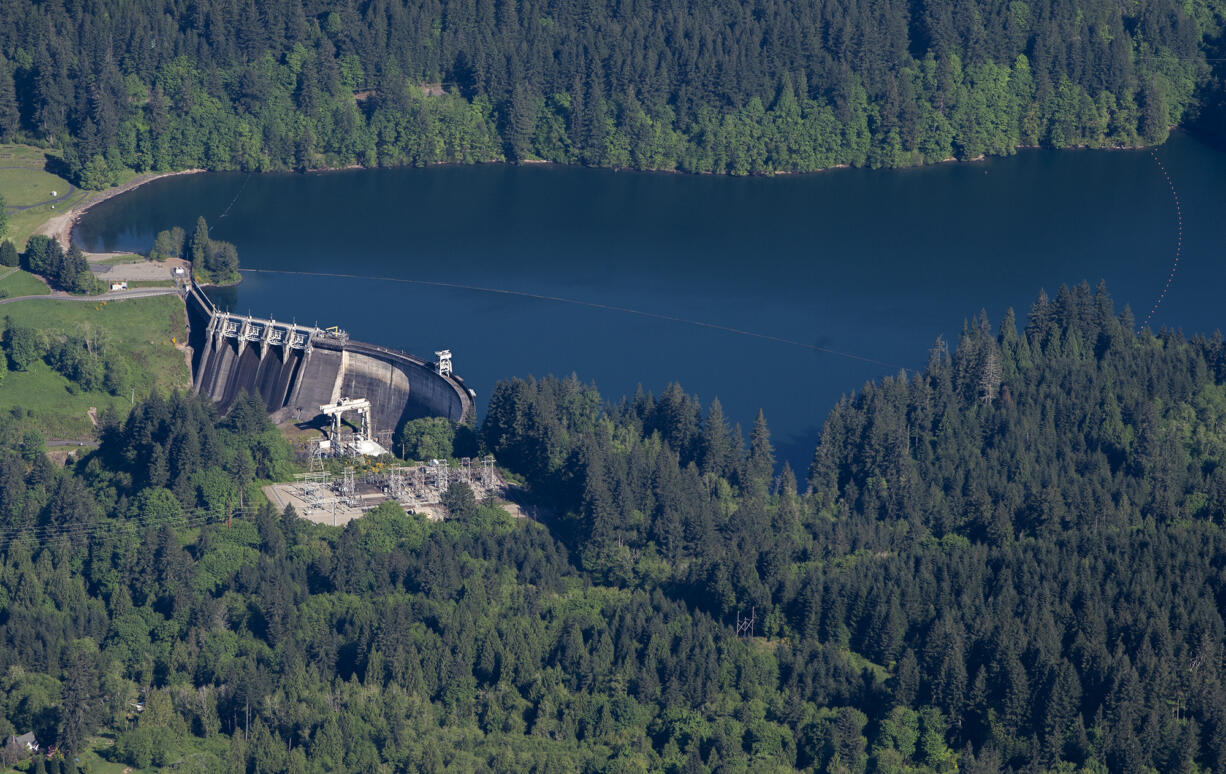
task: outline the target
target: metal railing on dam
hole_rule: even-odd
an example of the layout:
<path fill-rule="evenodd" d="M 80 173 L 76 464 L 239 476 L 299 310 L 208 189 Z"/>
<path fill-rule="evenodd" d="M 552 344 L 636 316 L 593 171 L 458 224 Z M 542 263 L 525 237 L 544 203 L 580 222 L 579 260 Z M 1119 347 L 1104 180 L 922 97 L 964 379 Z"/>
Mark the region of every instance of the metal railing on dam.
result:
<path fill-rule="evenodd" d="M 242 345 L 248 343 L 269 346 L 287 347 L 291 349 L 309 350 L 316 339 L 347 340 L 347 334 L 338 329 L 324 329 L 273 320 L 235 314 L 218 310 L 199 287 L 193 281 L 189 286 L 188 294 L 189 300 L 194 300 L 208 316 L 205 335 L 234 339 Z"/>
<path fill-rule="evenodd" d="M 189 283 L 184 296 L 188 307 L 189 341 L 192 347 L 193 389 L 226 408 L 244 391 L 259 395 L 276 419 L 315 417 L 320 405 L 337 402 L 341 397 L 357 397 L 370 399 L 380 429 L 396 429 L 403 421 L 421 416 L 442 416 L 457 422 L 471 422 L 475 419 L 474 396 L 461 379 L 435 363 L 399 350 L 352 340 L 340 328 L 323 328 L 230 313 L 218 309 L 196 283 Z"/>

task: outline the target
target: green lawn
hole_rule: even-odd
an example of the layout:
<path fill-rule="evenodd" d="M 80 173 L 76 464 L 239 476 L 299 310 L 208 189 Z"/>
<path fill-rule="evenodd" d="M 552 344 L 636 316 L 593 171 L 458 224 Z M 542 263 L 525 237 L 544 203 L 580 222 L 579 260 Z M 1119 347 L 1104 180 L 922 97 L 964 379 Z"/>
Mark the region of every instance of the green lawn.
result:
<path fill-rule="evenodd" d="M 115 345 L 129 359 L 137 400 L 156 388 L 163 392 L 190 387 L 190 379 L 184 353 L 174 345 L 185 337 L 185 314 L 182 301 L 175 295 L 150 298 L 111 301 L 81 302 L 36 299 L 0 306 L 0 316 L 8 316 L 16 323 L 51 331 L 83 331 L 89 326 L 106 329 Z M 114 396 L 101 392 L 73 392 L 75 385 L 40 361 L 25 372 L 10 371 L 0 385 L 0 410 L 26 409 L 48 438 L 87 438 L 93 432 L 87 409 L 113 407 L 123 415 L 130 407 L 131 395 Z"/>
<path fill-rule="evenodd" d="M 165 770 L 156 768 L 139 769 L 117 762 L 112 762 L 103 757 L 116 742 L 113 738 L 100 736 L 89 739 L 90 749 L 79 755 L 78 771 L 90 774 L 143 774 Z M 199 756 L 206 752 L 211 753 L 219 759 L 224 759 L 228 746 L 219 740 L 193 740 L 197 743 L 189 747 L 186 756 Z M 34 770 L 31 763 L 28 759 L 16 768 L 5 768 L 1 770 L 2 774 L 27 774 Z M 182 763 L 179 759 L 174 763 Z"/>
<path fill-rule="evenodd" d="M 0 167 L 9 167 L 18 166 L 37 169 L 42 169 L 47 165 L 48 157 L 59 157 L 58 151 L 44 149 L 29 145 L 7 143 L 9 144 L 0 144 Z"/>
<path fill-rule="evenodd" d="M 32 295 L 45 295 L 50 293 L 50 287 L 34 275 L 14 267 L 0 269 L 0 289 L 4 298 Z"/>
<path fill-rule="evenodd" d="M 61 196 L 73 189 L 68 181 L 48 171 L 47 166 L 58 161 L 59 151 L 18 144 L 0 144 L 0 196 L 4 196 L 8 209 L 41 203 L 53 199 L 52 191 Z M 92 196 L 94 192 L 75 190 L 71 195 L 49 204 L 8 213 L 9 226 L 7 235 L 20 249 L 24 249 L 25 242 L 49 219 L 72 209 Z M 126 183 L 138 175 L 134 170 L 126 170 L 113 181 L 117 186 Z"/>
<path fill-rule="evenodd" d="M 73 189 L 67 180 L 46 171 L 49 158 L 53 160 L 58 153 L 26 145 L 0 144 L 0 192 L 9 208 L 31 205 L 53 199 L 52 192 L 61 195 Z M 46 220 L 69 209 L 86 197 L 89 193 L 77 191 L 72 196 L 58 202 L 26 210 L 9 212 L 9 237 L 21 250 L 27 238 Z"/>
<path fill-rule="evenodd" d="M 13 207 L 30 205 L 53 199 L 68 192 L 70 188 L 64 179 L 38 168 L 6 168 L 9 164 L 0 160 L 0 186 L 8 206 Z"/>
<path fill-rule="evenodd" d="M 175 287 L 176 283 L 173 279 L 165 280 L 132 280 L 127 283 L 130 289 L 142 288 L 165 287 Z"/>
<path fill-rule="evenodd" d="M 69 210 L 90 196 L 92 192 L 78 191 L 72 196 L 58 202 L 53 205 L 46 205 L 9 214 L 9 229 L 7 238 L 12 240 L 19 250 L 24 248 L 26 240 L 37 231 L 39 227 L 51 218 Z"/>

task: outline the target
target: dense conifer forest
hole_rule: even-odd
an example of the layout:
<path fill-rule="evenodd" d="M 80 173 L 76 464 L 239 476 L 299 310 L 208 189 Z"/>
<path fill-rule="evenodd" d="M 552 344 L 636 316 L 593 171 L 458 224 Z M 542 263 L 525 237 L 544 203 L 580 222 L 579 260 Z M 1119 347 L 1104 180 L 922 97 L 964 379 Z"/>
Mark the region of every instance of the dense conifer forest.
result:
<path fill-rule="evenodd" d="M 123 420 L 104 416 L 100 448 L 60 470 L 19 415 L 0 417 L 0 735 L 30 731 L 72 753 L 98 733 L 115 738 L 105 755 L 126 765 L 206 772 L 451 771 L 771 771 L 922 772 L 1216 770 L 1226 767 L 1226 634 L 1221 611 L 1226 585 L 1226 342 L 1165 331 L 1136 333 L 1130 312 L 1117 313 L 1105 290 L 1084 285 L 1037 299 L 1023 326 L 1010 312 L 995 326 L 982 313 L 967 323 L 956 349 L 937 341 L 927 367 L 867 385 L 832 409 L 808 472 L 777 468 L 764 419 L 744 435 L 727 424 L 717 401 L 704 408 L 678 386 L 609 403 L 577 379 L 510 380 L 495 389 L 478 441 L 526 484 L 537 506 L 537 520 L 516 520 L 457 485 L 438 524 L 387 505 L 342 529 L 318 525 L 243 499 L 252 482 L 286 476 L 292 456 L 257 400 L 240 400 L 224 419 L 194 395 L 153 396 Z"/>
<path fill-rule="evenodd" d="M 841 164 L 889 167 L 1013 152 L 1018 146 L 1127 146 L 1164 141 L 1169 126 L 1222 115 L 1223 68 L 1208 56 L 1222 57 L 1223 0 L 1014 0 L 823 0 L 819 2 L 642 0 L 142 0 L 96 3 L 8 0 L 0 6 L 0 142 L 16 138 L 62 147 L 67 174 L 85 187 L 105 187 L 127 170 L 220 169 L 256 170 L 539 159 L 593 165 L 740 174 L 814 170 Z"/>

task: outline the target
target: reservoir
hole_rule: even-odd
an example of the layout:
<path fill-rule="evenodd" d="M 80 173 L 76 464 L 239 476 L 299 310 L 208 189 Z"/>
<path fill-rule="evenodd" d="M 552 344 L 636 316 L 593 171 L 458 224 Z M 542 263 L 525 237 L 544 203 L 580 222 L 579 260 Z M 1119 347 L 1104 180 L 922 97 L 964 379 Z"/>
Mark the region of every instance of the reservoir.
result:
<path fill-rule="evenodd" d="M 1151 151 L 1024 151 L 1012 157 L 907 170 L 834 170 L 816 175 L 744 179 L 526 165 L 357 170 L 312 174 L 211 173 L 160 179 L 88 210 L 74 236 L 88 250 L 148 250 L 157 231 L 179 225 L 190 232 L 199 214 L 208 219 L 214 237 L 236 243 L 246 275 L 240 287 L 212 292 L 214 300 L 238 313 L 344 328 L 355 338 L 429 357 L 438 349 L 451 348 L 456 368 L 483 406 L 498 379 L 573 373 L 613 401 L 642 387 L 657 394 L 674 380 L 705 402 L 718 396 L 728 417 L 748 428 L 759 408 L 765 411 L 778 453 L 803 475 L 830 406 L 868 380 L 923 366 L 938 335 L 956 345 L 963 322 L 985 308 L 994 325 L 1010 306 L 1022 320 L 1040 288 L 1105 279 L 1119 309 L 1129 303 L 1140 325 L 1168 283 L 1178 250 L 1178 268 L 1150 325 L 1210 333 L 1221 327 L 1221 302 L 1226 286 L 1226 155 L 1180 133 Z"/>

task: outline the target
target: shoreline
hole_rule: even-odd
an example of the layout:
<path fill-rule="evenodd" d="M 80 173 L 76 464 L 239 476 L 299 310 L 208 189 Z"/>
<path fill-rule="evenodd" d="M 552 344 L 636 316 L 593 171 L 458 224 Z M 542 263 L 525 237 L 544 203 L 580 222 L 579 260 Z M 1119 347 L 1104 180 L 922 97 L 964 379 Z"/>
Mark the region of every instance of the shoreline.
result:
<path fill-rule="evenodd" d="M 123 184 L 101 191 L 92 192 L 78 205 L 60 215 L 53 216 L 36 229 L 34 234 L 54 237 L 66 251 L 71 247 L 72 233 L 80 217 L 92 207 L 111 198 L 131 191 L 145 184 L 162 178 L 207 172 L 211 170 L 199 168 L 185 170 L 142 174 Z M 629 171 L 653 174 L 690 175 L 702 177 L 741 177 L 730 173 L 708 172 L 688 172 L 678 169 L 651 168 L 638 170 L 631 167 L 590 167 L 580 164 L 569 164 L 534 158 L 517 160 L 495 158 L 474 162 L 455 162 L 443 161 L 427 163 L 426 167 L 453 166 L 475 166 L 493 164 L 511 166 L 576 167 L 592 169 L 606 169 L 614 172 Z M 896 170 L 913 170 L 960 163 L 978 164 L 996 158 L 1004 158 L 1005 154 L 981 154 L 975 158 L 963 159 L 952 156 L 933 162 L 925 162 L 889 168 Z M 302 170 L 270 170 L 264 173 L 311 174 L 325 174 L 370 169 L 394 169 L 399 167 L 368 166 L 354 163 L 335 167 L 321 167 Z M 752 173 L 744 177 L 777 177 L 814 175 L 851 168 L 851 164 L 842 163 L 813 170 L 775 170 Z M 1158 146 L 1140 144 L 1128 146 L 1100 146 L 1074 145 L 1059 150 L 1137 151 Z M 1022 151 L 1043 149 L 1043 145 L 1017 145 L 1009 155 Z M 1169 128 L 1171 134 L 1181 131 L 1181 127 L 1177 125 Z M 87 256 L 100 255 L 86 251 Z"/>
<path fill-rule="evenodd" d="M 121 185 L 90 193 L 82 202 L 62 214 L 54 216 L 46 221 L 35 230 L 34 234 L 48 236 L 59 242 L 66 252 L 71 247 L 72 233 L 80 217 L 92 207 L 100 203 L 133 190 L 152 181 L 168 177 L 200 173 L 206 171 L 202 169 L 191 169 L 172 172 L 146 173 L 138 176 Z M 86 252 L 87 257 L 97 254 Z"/>
<path fill-rule="evenodd" d="M 210 170 L 195 168 L 186 170 L 141 174 L 121 185 L 100 191 L 90 192 L 82 202 L 64 213 L 51 217 L 34 231 L 34 235 L 50 236 L 58 241 L 66 252 L 72 245 L 72 233 L 81 217 L 93 206 L 162 178 L 202 173 Z M 488 164 L 500 164 L 509 166 L 580 167 L 585 165 L 566 164 L 535 158 L 515 161 L 504 159 L 493 159 L 469 163 L 459 162 L 433 162 L 425 166 L 474 166 Z M 842 163 L 814 170 L 776 170 L 751 174 L 745 177 L 784 177 L 814 175 L 850 168 L 850 164 Z M 902 170 L 922 169 L 954 163 L 979 163 L 1004 156 L 981 154 L 973 159 L 959 159 L 953 156 L 938 161 L 896 167 L 891 169 Z M 614 172 L 629 171 L 658 174 L 735 177 L 726 173 L 706 172 L 687 172 L 677 169 L 651 169 L 637 170 L 619 167 L 585 167 L 593 169 L 607 169 Z M 323 167 L 304 170 L 272 170 L 292 174 L 324 174 L 385 167 L 368 167 L 357 163 L 335 167 Z M 1133 146 L 1072 146 L 1059 150 L 1087 150 L 1130 151 L 1143 150 L 1152 146 L 1140 144 Z M 1010 155 L 1022 151 L 1042 149 L 1042 145 L 1018 145 Z M 88 259 L 92 260 L 108 254 L 84 251 Z M 1173 134 L 1181 129 L 1178 125 L 1168 130 Z"/>

